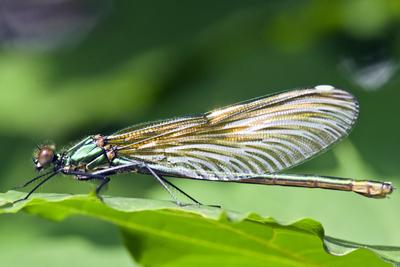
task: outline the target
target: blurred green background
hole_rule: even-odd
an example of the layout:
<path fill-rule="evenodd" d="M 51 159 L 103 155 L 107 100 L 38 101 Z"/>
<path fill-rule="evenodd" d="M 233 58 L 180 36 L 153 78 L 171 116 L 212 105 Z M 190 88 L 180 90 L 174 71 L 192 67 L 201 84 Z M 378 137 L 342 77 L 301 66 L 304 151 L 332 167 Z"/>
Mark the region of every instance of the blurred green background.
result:
<path fill-rule="evenodd" d="M 31 158 L 35 146 L 51 140 L 59 149 L 70 145 L 89 134 L 108 134 L 135 123 L 203 112 L 217 107 L 284 90 L 321 84 L 331 84 L 352 92 L 359 100 L 361 108 L 360 119 L 350 137 L 330 151 L 290 171 L 298 173 L 308 173 L 390 181 L 400 185 L 399 154 L 400 77 L 399 72 L 400 46 L 400 2 L 395 0 L 313 1 L 209 1 L 90 1 L 62 0 L 58 1 L 0 1 L 0 128 L 2 152 L 0 156 L 0 185 L 2 193 L 35 175 Z M 362 243 L 400 246 L 400 196 L 396 191 L 390 199 L 380 200 L 368 199 L 355 194 L 331 191 L 218 183 L 174 179 L 177 185 L 204 203 L 221 205 L 227 209 L 244 212 L 254 212 L 273 217 L 282 222 L 290 222 L 306 216 L 322 222 L 327 235 Z M 122 245 L 117 230 L 109 225 L 82 218 L 71 218 L 59 224 L 22 214 L 0 217 L 0 258 L 4 266 L 95 266 L 132 266 L 132 262 Z M 152 177 L 131 174 L 113 177 L 106 195 L 140 197 L 170 200 L 169 196 Z M 41 188 L 40 192 L 87 193 L 94 187 L 89 183 L 79 183 L 68 177 L 58 177 Z"/>

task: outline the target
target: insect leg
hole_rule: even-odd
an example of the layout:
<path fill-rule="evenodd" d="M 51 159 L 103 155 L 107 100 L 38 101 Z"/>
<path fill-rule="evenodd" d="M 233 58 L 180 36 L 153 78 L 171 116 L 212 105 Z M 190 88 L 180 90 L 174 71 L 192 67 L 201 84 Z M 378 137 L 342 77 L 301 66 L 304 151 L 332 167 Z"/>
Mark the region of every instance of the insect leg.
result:
<path fill-rule="evenodd" d="M 96 191 L 96 195 L 99 199 L 103 200 L 101 196 L 100 197 L 100 192 L 104 186 L 108 184 L 110 182 L 110 178 L 108 177 L 104 177 L 101 183 L 97 186 Z"/>
<path fill-rule="evenodd" d="M 21 201 L 28 199 L 31 194 L 35 191 L 42 185 L 53 177 L 57 174 L 58 174 L 58 172 L 54 172 L 51 174 L 35 186 L 25 197 L 17 200 L 12 203 L 14 204 Z"/>
<path fill-rule="evenodd" d="M 45 176 L 54 172 L 55 171 L 49 171 L 49 172 L 39 175 L 28 181 L 22 185 L 18 186 L 12 188 L 12 190 L 15 190 L 23 188 L 34 182 L 39 179 Z"/>
<path fill-rule="evenodd" d="M 164 179 L 162 178 L 148 166 L 145 163 L 144 166 L 158 181 L 171 196 L 177 205 L 181 206 L 184 204 L 180 202 L 168 186 Z"/>
<path fill-rule="evenodd" d="M 99 180 L 100 182 L 100 184 L 96 187 L 95 194 L 96 192 L 96 197 L 103 201 L 103 199 L 100 194 L 102 188 L 110 182 L 110 178 L 105 176 L 105 175 L 89 173 L 77 171 L 69 171 L 64 174 L 76 175 L 77 179 L 80 181 Z"/>
<path fill-rule="evenodd" d="M 198 201 L 182 190 L 171 182 L 164 178 L 165 177 L 159 176 L 163 181 L 181 193 L 191 200 L 195 203 L 199 205 L 203 205 Z"/>
<path fill-rule="evenodd" d="M 99 180 L 100 182 L 100 184 L 96 187 L 95 192 L 97 198 L 104 202 L 103 198 L 100 194 L 102 188 L 110 182 L 110 178 L 109 177 L 101 176 L 89 176 L 85 177 L 78 177 L 78 180 L 82 181 Z"/>
<path fill-rule="evenodd" d="M 106 176 L 113 175 L 119 172 L 121 172 L 125 170 L 134 170 L 136 166 L 137 168 L 137 163 L 133 163 L 129 164 L 121 165 L 118 166 L 110 167 L 106 169 L 97 171 L 90 173 L 93 175 L 101 175 Z"/>

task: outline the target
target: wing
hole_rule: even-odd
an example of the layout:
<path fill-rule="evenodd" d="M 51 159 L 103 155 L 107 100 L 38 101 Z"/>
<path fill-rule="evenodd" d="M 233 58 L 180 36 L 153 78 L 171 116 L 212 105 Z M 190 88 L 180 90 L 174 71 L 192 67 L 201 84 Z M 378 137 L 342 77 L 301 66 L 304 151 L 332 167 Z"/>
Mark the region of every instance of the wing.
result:
<path fill-rule="evenodd" d="M 117 155 L 134 160 L 144 161 L 152 168 L 166 174 L 191 178 L 220 180 L 227 179 L 237 179 L 281 171 L 297 165 L 327 149 L 331 145 L 348 135 L 358 116 L 358 103 L 352 95 L 345 91 L 328 86 L 316 86 L 315 88 L 294 90 L 252 100 L 212 111 L 199 116 L 187 117 L 155 122 L 132 127 L 107 137 L 107 142 L 117 146 Z"/>

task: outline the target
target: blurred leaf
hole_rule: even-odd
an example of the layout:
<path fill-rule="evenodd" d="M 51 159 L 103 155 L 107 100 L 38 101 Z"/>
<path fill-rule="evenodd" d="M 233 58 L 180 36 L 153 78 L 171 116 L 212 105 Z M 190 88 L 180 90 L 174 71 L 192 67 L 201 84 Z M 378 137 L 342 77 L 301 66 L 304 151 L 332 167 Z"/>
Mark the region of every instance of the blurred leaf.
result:
<path fill-rule="evenodd" d="M 162 50 L 145 53 L 104 75 L 84 79 L 64 80 L 52 77 L 55 71 L 50 59 L 26 54 L 22 55 L 14 54 L 1 54 L 2 60 L 0 64 L 0 80 L 5 87 L 13 88 L 13 90 L 4 90 L 0 92 L 0 97 L 5 101 L 0 107 L 0 128 L 4 133 L 17 132 L 26 132 L 28 128 L 30 133 L 43 135 L 43 128 L 48 129 L 47 134 L 53 136 L 65 133 L 66 128 L 70 129 L 96 121 L 105 123 L 108 119 L 114 121 L 122 118 L 131 120 L 135 116 L 146 108 L 169 75 L 170 61 L 172 55 Z M 20 106 L 16 110 L 16 105 Z"/>
<path fill-rule="evenodd" d="M 400 6 L 398 1 L 394 0 L 371 1 L 367 0 L 341 1 L 334 1 L 308 1 L 301 5 L 292 5 L 284 12 L 277 12 L 275 16 L 275 21 L 268 28 L 268 34 L 271 34 L 272 39 L 284 49 L 288 51 L 300 51 L 307 47 L 311 47 L 314 43 L 331 34 L 340 32 L 357 38 L 366 39 L 376 38 L 399 22 L 400 16 Z"/>
<path fill-rule="evenodd" d="M 92 196 L 51 194 L 37 194 L 29 200 L 12 205 L 11 203 L 24 195 L 20 192 L 10 191 L 0 195 L 0 213 L 15 213 L 22 210 L 53 220 L 61 220 L 72 215 L 82 215 L 109 222 L 119 227 L 124 235 L 125 243 L 135 260 L 145 266 L 202 266 L 211 264 L 221 266 L 375 266 L 391 266 L 384 261 L 400 264 L 400 248 L 371 246 L 354 243 L 324 236 L 323 227 L 317 222 L 310 219 L 303 219 L 285 226 L 270 218 L 262 217 L 256 214 L 241 214 L 207 206 L 192 206 L 178 207 L 172 203 L 152 200 L 105 197 L 105 205 Z M 324 246 L 330 254 L 324 252 Z M 335 257 L 331 255 L 341 255 L 341 257 Z"/>
<path fill-rule="evenodd" d="M 36 267 L 51 266 L 61 267 L 80 266 L 85 266 L 108 267 L 114 265 L 120 267 L 129 267 L 138 266 L 133 264 L 129 255 L 121 245 L 115 245 L 105 246 L 92 242 L 83 236 L 75 233 L 71 235 L 59 235 L 49 236 L 49 232 L 37 230 L 43 226 L 49 226 L 49 222 L 45 222 L 42 220 L 37 224 L 31 225 L 32 220 L 24 216 L 25 221 L 23 224 L 12 221 L 18 215 L 14 215 L 8 219 L 2 219 L 1 223 L 2 227 L 0 248 L 1 254 L 1 266 L 11 266 L 15 267 L 22 266 Z M 60 230 L 64 230 L 62 226 L 67 226 L 72 222 L 68 221 L 62 224 L 56 225 Z"/>

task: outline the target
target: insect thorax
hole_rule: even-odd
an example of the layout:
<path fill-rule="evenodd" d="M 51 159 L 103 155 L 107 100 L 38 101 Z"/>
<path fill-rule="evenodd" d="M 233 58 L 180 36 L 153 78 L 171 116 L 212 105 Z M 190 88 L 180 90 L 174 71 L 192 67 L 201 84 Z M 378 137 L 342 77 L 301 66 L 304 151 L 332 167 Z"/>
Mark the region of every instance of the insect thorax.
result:
<path fill-rule="evenodd" d="M 104 166 L 108 166 L 111 159 L 112 160 L 111 156 L 104 147 L 99 146 L 94 136 L 90 136 L 77 144 L 68 150 L 65 156 L 65 166 L 73 169 L 85 171 L 89 171 L 98 169 Z"/>

